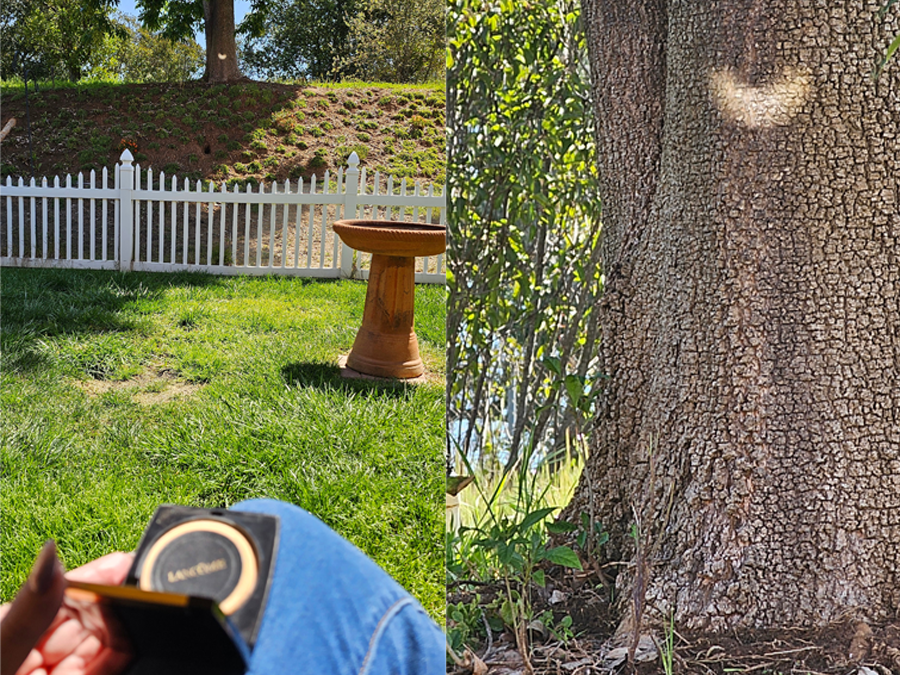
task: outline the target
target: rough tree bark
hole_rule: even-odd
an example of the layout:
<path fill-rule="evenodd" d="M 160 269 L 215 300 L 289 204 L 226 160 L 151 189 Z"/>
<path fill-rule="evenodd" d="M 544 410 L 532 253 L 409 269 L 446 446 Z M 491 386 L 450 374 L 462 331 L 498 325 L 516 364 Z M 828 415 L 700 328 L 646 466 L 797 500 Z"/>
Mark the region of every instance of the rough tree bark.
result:
<path fill-rule="evenodd" d="M 235 31 L 234 6 L 233 0 L 203 0 L 203 5 L 205 22 L 206 54 L 206 70 L 204 78 L 208 83 L 224 83 L 244 79 L 237 62 Z"/>
<path fill-rule="evenodd" d="M 620 596 L 630 602 L 637 570 L 631 526 L 638 519 L 647 562 L 646 606 L 664 617 L 672 611 L 679 626 L 706 630 L 822 624 L 850 612 L 876 622 L 900 615 L 900 177 L 900 67 L 888 68 L 878 81 L 871 80 L 872 67 L 898 29 L 897 20 L 876 21 L 879 2 L 798 0 L 583 0 L 591 60 L 604 205 L 603 372 L 609 376 L 600 403 L 590 460 L 568 514 L 586 511 L 591 480 L 597 516 L 612 536 L 604 555 L 633 563 L 619 576 Z"/>

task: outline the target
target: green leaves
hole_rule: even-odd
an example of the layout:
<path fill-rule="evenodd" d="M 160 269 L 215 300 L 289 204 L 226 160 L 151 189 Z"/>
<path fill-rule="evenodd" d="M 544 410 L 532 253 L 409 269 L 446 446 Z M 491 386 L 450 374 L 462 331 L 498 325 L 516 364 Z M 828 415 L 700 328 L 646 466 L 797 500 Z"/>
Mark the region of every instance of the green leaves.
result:
<path fill-rule="evenodd" d="M 542 553 L 542 559 L 545 559 L 555 564 L 579 570 L 583 569 L 580 561 L 578 557 L 572 549 L 566 546 L 559 546 Z"/>
<path fill-rule="evenodd" d="M 523 534 L 545 518 L 551 513 L 557 509 L 557 507 L 545 507 L 532 512 L 526 515 L 522 522 L 517 527 L 518 531 Z"/>
<path fill-rule="evenodd" d="M 599 205 L 584 38 L 577 1 L 487 4 L 470 0 L 455 0 L 449 4 L 448 149 L 450 199 L 448 217 L 450 252 L 448 351 L 449 417 L 459 451 L 475 458 L 487 449 L 487 439 L 509 454 L 508 466 L 517 460 L 528 443 L 540 454 L 580 426 L 594 403 L 583 377 L 596 352 L 598 326 L 593 311 L 601 290 L 598 247 Z"/>
<path fill-rule="evenodd" d="M 535 565 L 544 559 L 554 564 L 581 570 L 582 566 L 576 553 L 569 546 L 560 546 L 548 548 L 547 532 L 557 532 L 571 531 L 575 527 L 566 522 L 547 523 L 543 529 L 540 525 L 557 507 L 542 507 L 525 514 L 520 520 L 505 518 L 491 527 L 488 533 L 481 532 L 484 536 L 473 540 L 473 546 L 492 552 L 499 562 L 510 574 L 523 576 L 526 582 L 530 579 L 542 587 L 545 582 L 544 571 L 534 569 Z M 473 531 L 463 527 L 460 532 L 461 537 L 466 531 Z"/>

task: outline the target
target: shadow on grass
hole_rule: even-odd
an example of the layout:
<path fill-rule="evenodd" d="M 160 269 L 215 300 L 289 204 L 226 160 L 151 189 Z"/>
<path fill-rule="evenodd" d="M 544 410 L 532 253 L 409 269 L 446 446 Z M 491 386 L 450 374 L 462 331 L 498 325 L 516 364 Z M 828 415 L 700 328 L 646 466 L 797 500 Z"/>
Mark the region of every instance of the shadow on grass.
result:
<path fill-rule="evenodd" d="M 40 343 L 42 338 L 64 335 L 98 335 L 139 331 L 143 326 L 142 312 L 134 309 L 141 303 L 153 303 L 162 299 L 167 291 L 174 288 L 197 288 L 223 286 L 234 282 L 235 277 L 213 275 L 201 273 L 157 273 L 56 269 L 3 268 L 0 272 L 0 347 L 3 353 L 3 367 L 11 371 L 34 372 L 45 366 L 47 359 L 41 352 Z M 303 286 L 320 281 L 313 279 L 294 279 L 293 283 Z"/>
<path fill-rule="evenodd" d="M 348 393 L 359 392 L 370 392 L 374 394 L 398 398 L 406 398 L 411 396 L 415 391 L 417 385 L 408 383 L 401 380 L 379 380 L 347 379 L 342 377 L 340 368 L 333 364 L 318 362 L 300 362 L 288 364 L 281 369 L 282 379 L 290 386 L 335 390 Z"/>
<path fill-rule="evenodd" d="M 199 287 L 221 285 L 224 278 L 206 274 L 192 273 L 159 274 L 133 272 L 127 273 L 89 270 L 35 269 L 8 269 L 2 269 L 2 322 L 6 331 L 24 331 L 41 335 L 114 332 L 136 329 L 135 321 L 121 317 L 121 311 L 130 303 L 156 300 L 171 287 Z"/>

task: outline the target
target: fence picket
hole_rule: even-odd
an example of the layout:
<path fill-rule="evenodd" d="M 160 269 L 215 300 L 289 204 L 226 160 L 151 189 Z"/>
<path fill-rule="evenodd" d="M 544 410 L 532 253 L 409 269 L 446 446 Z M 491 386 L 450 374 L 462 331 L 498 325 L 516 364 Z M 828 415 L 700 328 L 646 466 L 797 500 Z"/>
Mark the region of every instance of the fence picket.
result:
<path fill-rule="evenodd" d="M 107 249 L 108 231 L 108 201 L 105 197 L 102 201 L 102 217 L 101 240 L 102 254 L 100 259 L 104 261 L 107 260 L 108 248 Z M 102 187 L 104 191 L 108 189 L 108 172 L 106 167 L 104 167 L 101 175 Z"/>
<path fill-rule="evenodd" d="M 280 266 L 283 270 L 286 266 L 286 263 L 288 247 L 288 233 L 287 229 L 288 221 L 289 205 L 285 204 L 282 208 L 282 226 L 281 231 L 282 247 L 281 264 Z M 290 194 L 290 180 L 286 178 L 284 188 L 284 194 Z"/>
<path fill-rule="evenodd" d="M 140 262 L 141 227 L 140 212 L 140 198 L 134 198 L 134 218 L 133 225 L 134 229 L 133 244 L 134 251 L 133 256 L 134 262 Z M 134 184 L 137 190 L 141 189 L 142 182 L 141 165 L 135 165 Z"/>
<path fill-rule="evenodd" d="M 6 199 L 7 209 L 7 253 L 8 257 L 13 257 L 13 218 L 12 197 L 8 195 Z M 7 189 L 12 187 L 12 180 L 11 176 L 7 176 L 6 184 Z"/>
<path fill-rule="evenodd" d="M 36 258 L 36 220 L 35 205 L 36 201 L 34 197 L 30 197 L 30 212 L 29 216 L 30 232 L 30 253 L 32 258 Z M 36 186 L 34 177 L 31 177 L 29 186 L 33 188 Z"/>
<path fill-rule="evenodd" d="M 119 213 L 118 202 L 113 204 L 114 227 L 113 232 L 114 243 L 113 246 L 113 259 L 118 259 L 119 243 L 120 217 Z M 114 174 L 113 180 L 114 184 L 113 188 L 118 192 L 120 189 L 120 165 L 117 165 Z"/>
<path fill-rule="evenodd" d="M 231 265 L 237 265 L 237 218 L 238 206 L 236 201 L 235 203 L 231 205 Z M 238 193 L 238 187 L 236 182 L 232 191 L 236 194 Z"/>
<path fill-rule="evenodd" d="M 66 259 L 71 260 L 72 258 L 72 220 L 71 213 L 72 207 L 71 202 L 71 198 L 66 198 L 66 202 L 65 206 L 66 210 Z M 66 174 L 66 187 L 71 189 L 71 174 Z"/>
<path fill-rule="evenodd" d="M 243 263 L 245 267 L 249 267 L 249 252 L 250 230 L 250 217 L 252 209 L 251 204 L 247 203 L 245 206 L 245 225 L 244 252 Z M 252 192 L 252 187 L 249 183 L 245 185 L 245 194 L 250 195 Z"/>
<path fill-rule="evenodd" d="M 48 255 L 48 213 L 47 209 L 48 205 L 48 198 L 43 196 L 42 201 L 42 258 L 47 259 Z M 41 188 L 48 188 L 48 182 L 46 177 L 42 177 Z"/>
<path fill-rule="evenodd" d="M 182 259 L 182 264 L 187 265 L 188 263 L 189 250 L 190 246 L 189 231 L 189 204 L 186 202 L 182 204 L 183 210 L 183 236 Z M 183 190 L 185 193 L 189 192 L 189 182 L 186 177 L 184 180 Z"/>
<path fill-rule="evenodd" d="M 153 199 L 146 199 L 147 217 L 147 231 L 146 254 L 145 262 L 152 262 L 152 244 L 153 222 Z M 153 177 L 153 170 L 152 166 L 147 169 L 147 179 L 148 191 L 153 191 L 154 184 Z"/>
<path fill-rule="evenodd" d="M 220 226 L 219 249 L 219 265 L 222 266 L 225 264 L 224 258 L 225 250 L 225 225 L 226 203 L 222 202 L 220 205 Z M 224 180 L 221 184 L 220 192 L 224 193 L 227 192 Z"/>
<path fill-rule="evenodd" d="M 164 263 L 165 235 L 165 213 L 164 202 L 160 201 L 158 205 L 159 215 L 158 229 L 159 231 L 158 258 L 158 263 Z M 164 192 L 165 188 L 165 172 L 161 170 L 159 177 L 159 187 L 161 192 Z"/>
<path fill-rule="evenodd" d="M 171 236 L 170 251 L 169 262 L 175 265 L 176 259 L 177 223 L 177 213 L 176 202 L 174 199 L 171 203 L 171 212 L 170 216 Z M 173 193 L 177 192 L 177 178 L 173 175 L 171 179 L 171 192 Z"/>
<path fill-rule="evenodd" d="M 259 268 L 262 266 L 262 238 L 263 216 L 263 204 L 261 201 L 258 206 L 257 214 L 256 241 L 256 267 Z M 258 187 L 258 192 L 260 195 L 263 191 L 263 185 L 260 183 Z"/>
<path fill-rule="evenodd" d="M 60 217 L 59 210 L 60 206 L 58 197 L 54 197 L 54 202 L 54 257 L 59 260 L 60 254 Z M 59 176 L 54 176 L 54 189 L 58 190 L 60 186 L 59 181 Z"/>
<path fill-rule="evenodd" d="M 19 218 L 19 257 L 24 257 L 25 228 L 24 221 L 24 198 L 20 196 L 18 200 Z M 20 176 L 18 183 L 19 188 L 24 186 L 23 180 Z"/>
<path fill-rule="evenodd" d="M 206 202 L 207 214 L 207 226 L 206 230 L 207 238 L 207 266 L 212 266 L 212 246 L 214 219 L 214 210 L 215 202 L 211 201 Z M 211 200 L 214 195 L 214 184 L 209 180 L 208 187 L 209 199 Z"/>
<path fill-rule="evenodd" d="M 89 226 L 90 236 L 90 242 L 89 251 L 91 260 L 96 260 L 96 224 L 96 200 L 92 198 L 90 200 L 90 222 Z M 95 170 L 92 169 L 90 175 L 90 187 L 92 191 L 96 188 L 95 179 L 96 177 Z"/>
<path fill-rule="evenodd" d="M 200 226 L 201 214 L 201 210 L 200 195 L 197 195 L 197 200 L 195 203 L 195 230 L 194 253 L 194 265 L 200 265 L 201 225 Z M 199 193 L 201 189 L 201 181 L 197 179 L 195 192 Z"/>

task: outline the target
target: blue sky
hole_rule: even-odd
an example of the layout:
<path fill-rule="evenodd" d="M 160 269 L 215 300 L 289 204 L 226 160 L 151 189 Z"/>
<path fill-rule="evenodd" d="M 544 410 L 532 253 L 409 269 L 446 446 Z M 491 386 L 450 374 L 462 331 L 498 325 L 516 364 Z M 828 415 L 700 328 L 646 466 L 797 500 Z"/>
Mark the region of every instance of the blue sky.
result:
<path fill-rule="evenodd" d="M 249 10 L 250 6 L 249 0 L 234 0 L 235 22 L 237 26 Z M 119 0 L 118 10 L 124 13 L 136 17 L 138 16 L 138 11 L 136 7 L 136 0 Z M 205 48 L 205 37 L 201 31 L 197 34 L 196 39 L 201 46 Z"/>

